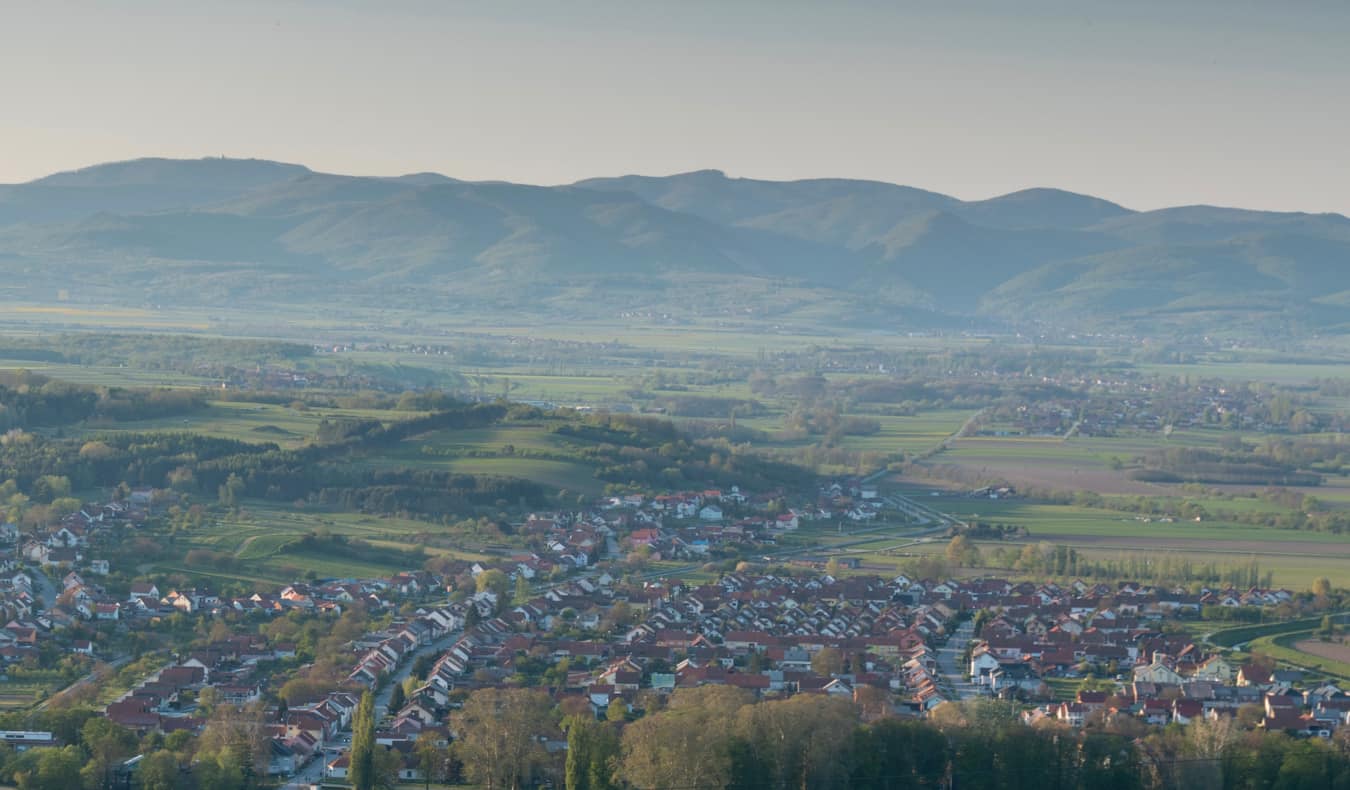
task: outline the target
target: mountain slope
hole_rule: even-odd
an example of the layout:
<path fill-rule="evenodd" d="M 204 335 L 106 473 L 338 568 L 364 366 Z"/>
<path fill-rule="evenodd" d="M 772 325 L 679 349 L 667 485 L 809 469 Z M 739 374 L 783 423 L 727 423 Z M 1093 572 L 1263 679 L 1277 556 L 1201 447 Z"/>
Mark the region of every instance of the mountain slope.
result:
<path fill-rule="evenodd" d="M 1010 279 L 1043 265 L 1122 248 L 1124 243 L 1105 235 L 1071 230 L 1007 230 L 977 226 L 949 212 L 934 212 L 901 223 L 883 238 L 877 246 L 866 251 L 877 253 L 877 263 L 870 269 L 884 280 L 886 272 L 900 276 L 931 297 L 934 306 L 965 311 L 974 310 L 987 292 Z"/>
<path fill-rule="evenodd" d="M 1003 229 L 1084 229 L 1102 222 L 1134 216 L 1135 212 L 1106 200 L 1056 189 L 1033 188 L 985 200 L 964 203 L 957 211 L 963 218 L 974 224 Z"/>
<path fill-rule="evenodd" d="M 100 213 L 85 220 L 0 235 L 0 243 L 34 258 L 115 269 L 137 260 L 176 261 L 173 270 L 184 294 L 193 292 L 192 275 L 216 277 L 231 270 L 285 275 L 303 289 L 302 281 L 418 285 L 429 291 L 451 291 L 476 280 L 534 286 L 593 278 L 673 276 L 683 272 L 704 272 L 749 277 L 791 277 L 810 281 L 818 272 L 852 266 L 854 256 L 846 250 L 798 242 L 752 229 L 727 227 L 650 205 L 629 194 L 496 183 L 429 182 L 310 174 L 214 207 L 131 215 Z M 268 289 L 277 288 L 275 277 L 268 279 Z"/>
<path fill-rule="evenodd" d="M 1318 320 L 1331 317 L 1320 306 L 1328 295 L 1350 291 L 1350 243 L 1275 232 L 1209 243 L 1133 247 L 1043 266 L 1009 279 L 989 294 L 981 305 L 988 311 L 1007 316 L 1032 314 L 1039 320 L 1101 326 L 1164 316 L 1174 319 L 1185 314 L 1224 314 L 1250 321 L 1263 314 L 1288 314 L 1291 321 Z"/>
<path fill-rule="evenodd" d="M 629 176 L 578 182 L 577 186 L 588 189 L 630 192 L 648 202 L 675 211 L 694 214 L 714 222 L 749 227 L 816 242 L 860 249 L 876 242 L 900 222 L 913 216 L 955 207 L 960 201 L 937 193 L 879 182 L 841 179 L 816 179 L 782 182 L 729 178 L 719 171 L 700 171 L 666 177 Z"/>
<path fill-rule="evenodd" d="M 304 167 L 262 160 L 216 159 L 186 160 L 142 159 L 101 165 L 53 175 L 24 184 L 0 186 L 0 226 L 17 223 L 49 223 L 81 219 L 100 212 L 143 213 L 206 205 L 236 198 L 256 190 L 283 183 L 311 171 Z"/>
<path fill-rule="evenodd" d="M 145 160 L 103 165 L 0 188 L 0 267 L 12 299 L 50 300 L 59 290 L 77 301 L 204 304 L 244 298 L 256 303 L 396 305 L 409 310 L 533 311 L 561 318 L 635 309 L 889 327 L 922 315 L 947 324 L 1037 324 L 1125 331 L 1306 328 L 1350 329 L 1350 219 L 1341 216 L 1265 212 L 1197 206 L 1138 213 L 1099 198 L 1050 189 L 1032 189 L 970 203 L 912 187 L 842 178 L 781 182 L 731 178 L 718 171 L 597 179 L 556 187 L 462 181 L 429 172 L 384 178 L 323 174 L 298 165 L 252 160 Z"/>

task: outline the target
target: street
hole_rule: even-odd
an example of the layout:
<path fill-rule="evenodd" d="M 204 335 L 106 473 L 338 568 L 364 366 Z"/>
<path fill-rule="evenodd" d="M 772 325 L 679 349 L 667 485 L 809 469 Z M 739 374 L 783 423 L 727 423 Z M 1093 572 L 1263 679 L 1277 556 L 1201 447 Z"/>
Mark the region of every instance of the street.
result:
<path fill-rule="evenodd" d="M 969 619 L 961 624 L 944 646 L 938 649 L 938 668 L 943 680 L 944 690 L 949 698 L 955 701 L 979 696 L 981 692 L 978 686 L 968 680 L 968 667 L 963 664 L 962 656 L 966 647 L 974 636 L 974 621 Z"/>
<path fill-rule="evenodd" d="M 378 717 L 383 717 L 392 695 L 394 686 L 403 682 L 411 673 L 413 667 L 419 657 L 429 654 L 438 654 L 449 648 L 463 633 L 457 630 L 432 643 L 419 648 L 405 658 L 393 675 L 387 677 L 375 697 L 375 710 Z M 300 790 L 304 786 L 322 783 L 324 766 L 336 755 L 329 752 L 330 749 L 344 750 L 350 747 L 352 737 L 350 731 L 346 729 L 335 742 L 325 744 L 324 749 L 284 786 L 285 790 Z"/>
<path fill-rule="evenodd" d="M 33 593 L 42 600 L 44 610 L 49 609 L 54 606 L 60 594 L 55 585 L 36 565 L 30 565 L 24 570 L 33 580 Z"/>

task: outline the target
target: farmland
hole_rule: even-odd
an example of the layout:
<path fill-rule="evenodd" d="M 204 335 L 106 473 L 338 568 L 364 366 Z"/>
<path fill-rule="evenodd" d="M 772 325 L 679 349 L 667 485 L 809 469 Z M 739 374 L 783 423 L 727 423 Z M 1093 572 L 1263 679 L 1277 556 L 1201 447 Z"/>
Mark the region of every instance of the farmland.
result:
<path fill-rule="evenodd" d="M 184 326 L 206 325 L 193 342 L 218 336 L 221 358 L 236 364 L 241 353 L 227 335 L 284 337 L 304 353 L 253 367 L 360 377 L 383 388 L 386 408 L 339 408 L 318 401 L 353 394 L 307 385 L 249 402 L 246 392 L 211 399 L 203 409 L 181 416 L 75 425 L 65 435 L 87 438 L 141 432 L 182 432 L 255 444 L 274 443 L 287 451 L 312 446 L 324 421 L 374 421 L 384 426 L 426 414 L 387 407 L 403 388 L 452 387 L 455 395 L 646 413 L 752 453 L 801 464 L 822 475 L 859 475 L 890 466 L 889 485 L 967 521 L 980 520 L 1026 528 L 1029 541 L 1073 546 L 1084 558 L 1109 559 L 1132 554 L 1168 553 L 1198 561 L 1245 562 L 1254 556 L 1280 583 L 1305 588 L 1317 574 L 1346 584 L 1347 541 L 1331 531 L 1274 529 L 1257 522 L 1279 520 L 1298 510 L 1247 485 L 1181 485 L 1132 479 L 1139 459 L 1174 447 L 1216 449 L 1225 441 L 1258 445 L 1267 437 L 1260 431 L 1180 427 L 1175 432 L 1124 427 L 1115 436 L 1094 436 L 1063 429 L 1052 436 L 992 421 L 982 431 L 957 434 L 979 419 L 979 414 L 1025 398 L 1021 369 L 1034 385 L 1040 350 L 1008 338 L 864 333 L 808 320 L 772 331 L 747 331 L 748 323 L 705 317 L 674 324 L 642 317 L 599 316 L 582 323 L 498 322 L 488 332 L 470 315 L 373 314 L 337 307 L 327 314 L 298 311 L 286 320 L 245 310 L 222 310 L 206 315 L 55 307 L 9 315 L 8 324 L 30 340 L 57 331 L 185 332 Z M 414 560 L 394 552 L 419 545 L 426 554 L 472 555 L 490 542 L 480 535 L 443 534 L 442 524 L 483 514 L 458 513 L 438 521 L 346 512 L 311 502 L 302 508 L 251 498 L 237 516 L 183 538 L 182 551 L 208 550 L 235 562 L 229 569 L 165 561 L 163 567 L 225 577 L 251 576 L 277 580 L 297 570 L 325 576 L 387 571 Z M 556 434 L 548 420 L 507 420 L 491 426 L 431 431 L 342 457 L 350 469 L 440 472 L 534 480 L 552 495 L 566 491 L 568 504 L 595 497 L 628 479 L 603 476 L 591 446 Z M 1047 353 L 1050 377 L 1066 360 L 1084 369 L 1111 371 L 1147 382 L 1147 393 L 1159 392 L 1160 382 L 1197 379 L 1256 380 L 1306 388 L 1316 381 L 1343 376 L 1344 367 L 1331 360 L 1323 364 L 1282 364 L 1279 352 L 1202 353 L 1181 364 L 1130 361 L 1128 348 L 1077 346 Z M 0 359 L 0 368 L 21 368 L 95 387 L 221 387 L 221 378 L 200 374 L 194 368 L 148 369 L 110 357 L 104 364 Z M 368 542 L 376 551 L 369 558 L 339 557 L 298 547 L 307 533 L 334 534 Z M 891 567 L 904 558 L 888 552 L 904 541 L 907 525 L 852 549 L 866 564 Z M 1350 509 L 1350 478 L 1335 472 L 1311 493 L 1329 509 Z M 985 483 L 1010 483 L 1037 496 L 1002 501 L 960 495 Z M 923 393 L 904 403 L 860 394 L 869 388 L 916 382 Z M 1301 401 L 1328 421 L 1342 413 L 1350 397 L 1334 393 Z M 804 398 L 792 387 L 800 377 L 815 375 L 824 383 L 814 398 Z M 833 424 L 807 426 L 803 415 L 832 412 Z M 898 550 L 902 555 L 940 550 L 930 543 Z M 193 492 L 192 502 L 213 502 L 214 490 Z M 1179 517 L 1183 505 L 1204 514 L 1200 521 Z M 1337 442 L 1335 432 L 1308 434 L 1308 440 Z M 1074 494 L 1095 493 L 1097 502 L 1079 502 Z M 870 424 L 862 429 L 838 427 L 849 420 Z"/>

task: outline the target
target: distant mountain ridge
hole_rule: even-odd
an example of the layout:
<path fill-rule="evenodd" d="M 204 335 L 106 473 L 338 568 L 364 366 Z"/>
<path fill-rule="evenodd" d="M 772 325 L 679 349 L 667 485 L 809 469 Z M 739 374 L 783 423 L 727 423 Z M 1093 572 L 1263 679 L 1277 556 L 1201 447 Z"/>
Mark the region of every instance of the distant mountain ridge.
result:
<path fill-rule="evenodd" d="M 100 165 L 0 188 L 0 270 L 13 285 L 11 298 L 49 300 L 58 288 L 74 299 L 140 303 L 146 300 L 215 304 L 237 299 L 292 305 L 321 299 L 377 307 L 391 302 L 412 310 L 465 309 L 525 311 L 542 315 L 638 309 L 784 320 L 834 321 L 889 329 L 929 321 L 1133 331 L 1214 325 L 1239 330 L 1350 332 L 1350 218 L 1196 206 L 1140 212 L 1091 196 L 1038 187 L 976 202 L 883 182 L 831 178 L 781 182 L 727 177 L 722 171 L 591 179 L 556 187 L 458 180 L 432 172 L 375 178 L 324 174 L 299 165 L 239 159 L 146 159 Z"/>

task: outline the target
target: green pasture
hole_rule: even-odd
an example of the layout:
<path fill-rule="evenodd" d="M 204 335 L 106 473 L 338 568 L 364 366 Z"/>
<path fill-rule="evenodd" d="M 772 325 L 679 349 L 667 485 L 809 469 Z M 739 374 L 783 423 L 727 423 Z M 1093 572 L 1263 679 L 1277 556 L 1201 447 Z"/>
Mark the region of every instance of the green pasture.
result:
<path fill-rule="evenodd" d="M 1194 522 L 1188 521 L 1161 522 L 1155 518 L 1150 522 L 1139 521 L 1134 514 L 1072 505 L 1045 504 L 1016 499 L 992 500 L 981 498 L 915 496 L 917 501 L 958 518 L 1027 527 L 1033 540 L 1050 540 L 1062 536 L 1084 536 L 1154 540 L 1162 538 L 1213 541 L 1231 541 L 1293 542 L 1339 546 L 1350 552 L 1350 538 L 1327 533 L 1298 530 L 1282 530 L 1265 527 L 1213 521 Z"/>
<path fill-rule="evenodd" d="M 283 582 L 310 571 L 321 577 L 370 577 L 386 576 L 421 563 L 413 558 L 401 563 L 376 553 L 370 561 L 318 552 L 300 552 L 294 544 L 308 533 L 340 535 L 365 541 L 377 548 L 406 550 L 414 546 L 413 535 L 428 535 L 438 543 L 476 544 L 472 536 L 457 535 L 441 525 L 406 519 L 377 517 L 364 514 L 292 511 L 268 504 L 249 502 L 240 519 L 224 521 L 189 534 L 180 544 L 187 550 L 198 548 L 220 552 L 234 558 L 237 564 L 228 570 L 208 567 L 189 568 L 180 563 L 161 564 L 160 570 L 210 578 L 219 581 L 241 580 Z M 469 561 L 485 559 L 487 555 L 469 548 L 429 545 L 424 549 L 427 556 L 448 556 Z"/>
<path fill-rule="evenodd" d="M 169 371 L 143 369 L 111 365 L 101 366 L 22 360 L 0 359 L 0 370 L 27 370 L 50 378 L 86 386 L 99 387 L 150 387 L 193 388 L 219 386 L 218 380 Z"/>
<path fill-rule="evenodd" d="M 397 465 L 416 468 L 435 469 L 455 473 L 512 477 L 530 480 L 548 487 L 580 493 L 598 494 L 605 484 L 594 476 L 594 467 L 581 462 L 513 456 L 479 457 L 441 457 L 427 455 L 400 459 Z M 378 456 L 357 462 L 371 466 L 388 466 L 388 458 Z"/>
<path fill-rule="evenodd" d="M 845 436 L 840 444 L 852 450 L 880 452 L 888 455 L 903 452 L 907 454 L 922 453 L 931 450 L 960 429 L 976 410 L 957 410 L 926 411 L 913 416 L 888 416 L 874 417 L 881 423 L 881 432 L 867 436 Z"/>
<path fill-rule="evenodd" d="M 430 448 L 491 453 L 501 453 L 508 445 L 518 450 L 531 450 L 545 452 L 565 452 L 565 442 L 577 440 L 561 437 L 551 431 L 555 424 L 542 422 L 504 424 L 483 428 L 438 430 L 410 438 L 394 451 L 400 460 L 433 457 L 422 454 L 421 448 L 425 446 Z"/>
<path fill-rule="evenodd" d="M 322 420 L 353 419 L 378 420 L 385 424 L 420 416 L 421 412 L 367 409 L 303 408 L 254 402 L 212 401 L 205 409 L 183 416 L 85 426 L 84 434 L 91 436 L 103 433 L 132 432 L 187 431 L 217 438 L 230 439 L 253 443 L 275 443 L 283 447 L 296 447 L 313 439 Z"/>

